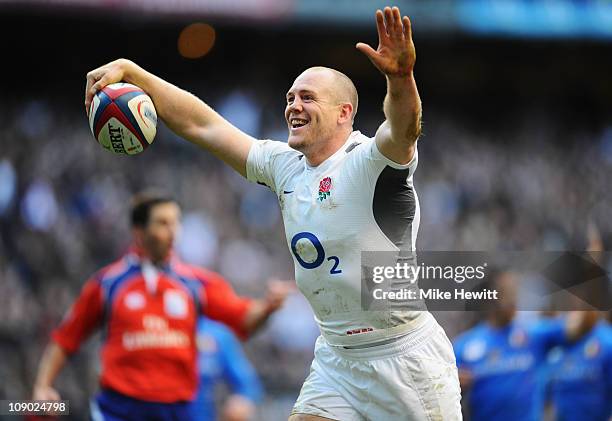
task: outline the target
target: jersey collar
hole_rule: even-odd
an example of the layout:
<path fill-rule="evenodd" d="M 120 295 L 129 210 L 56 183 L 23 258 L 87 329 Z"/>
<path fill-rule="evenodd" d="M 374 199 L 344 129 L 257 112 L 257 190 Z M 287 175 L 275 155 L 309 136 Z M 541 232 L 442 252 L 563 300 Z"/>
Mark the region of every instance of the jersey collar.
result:
<path fill-rule="evenodd" d="M 129 263 L 138 265 L 142 265 L 144 261 L 149 261 L 143 248 L 136 245 L 137 244 L 132 243 L 129 247 L 127 252 L 125 256 Z M 173 250 L 168 258 L 163 263 L 156 265 L 158 269 L 165 271 L 169 271 L 178 263 L 178 258 L 174 250 Z"/>
<path fill-rule="evenodd" d="M 357 140 L 357 138 L 361 135 L 361 131 L 354 131 L 350 133 L 345 142 L 337 151 L 316 167 L 311 166 L 304 158 L 304 162 L 307 169 L 313 171 L 317 170 L 318 171 L 325 170 L 334 162 L 341 157 L 345 155 L 348 145 Z"/>

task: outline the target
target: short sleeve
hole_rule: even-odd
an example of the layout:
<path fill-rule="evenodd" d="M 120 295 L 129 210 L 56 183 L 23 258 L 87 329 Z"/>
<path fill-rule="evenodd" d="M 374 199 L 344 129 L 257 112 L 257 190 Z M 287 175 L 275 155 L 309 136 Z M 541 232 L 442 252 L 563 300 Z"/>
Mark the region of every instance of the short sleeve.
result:
<path fill-rule="evenodd" d="M 243 351 L 241 345 L 232 333 L 225 328 L 221 327 L 216 331 L 220 345 L 220 351 L 223 364 L 223 374 L 225 379 L 229 385 L 232 393 L 238 394 L 254 402 L 260 401 L 263 394 L 262 387 L 256 372 Z"/>
<path fill-rule="evenodd" d="M 249 152 L 246 165 L 247 175 L 247 180 L 268 186 L 270 189 L 276 192 L 278 177 L 290 159 L 297 159 L 300 154 L 292 149 L 285 143 L 277 141 L 267 140 L 255 140 L 252 145 Z"/>
<path fill-rule="evenodd" d="M 401 183 L 407 180 L 410 180 L 416 170 L 418 163 L 418 149 L 415 149 L 415 153 L 411 161 L 406 164 L 399 164 L 384 156 L 379 150 L 374 138 L 369 138 L 357 132 L 355 138 L 356 144 L 349 152 L 349 159 L 347 168 L 351 173 L 351 178 L 355 180 L 359 185 L 366 185 L 374 187 L 379 180 L 381 174 L 385 168 L 392 168 L 394 174 L 392 178 Z"/>
<path fill-rule="evenodd" d="M 100 325 L 103 314 L 103 305 L 102 292 L 98 279 L 90 279 L 84 286 L 78 298 L 66 314 L 60 325 L 52 334 L 52 338 L 63 350 L 69 354 L 76 352 L 82 342 L 86 340 L 93 331 Z"/>
<path fill-rule="evenodd" d="M 220 321 L 228 326 L 242 339 L 246 338 L 248 334 L 244 327 L 244 323 L 247 313 L 251 306 L 252 300 L 238 296 L 228 282 L 218 274 L 207 271 L 202 280 L 204 284 L 203 311 L 204 315 L 214 320 Z"/>
<path fill-rule="evenodd" d="M 418 148 L 416 144 L 415 149 L 414 155 L 411 161 L 405 164 L 400 164 L 393 161 L 382 154 L 379 149 L 374 139 L 371 139 L 370 152 L 374 161 L 382 163 L 387 166 L 400 170 L 404 170 L 409 169 L 409 177 L 413 175 L 416 170 L 418 163 Z"/>

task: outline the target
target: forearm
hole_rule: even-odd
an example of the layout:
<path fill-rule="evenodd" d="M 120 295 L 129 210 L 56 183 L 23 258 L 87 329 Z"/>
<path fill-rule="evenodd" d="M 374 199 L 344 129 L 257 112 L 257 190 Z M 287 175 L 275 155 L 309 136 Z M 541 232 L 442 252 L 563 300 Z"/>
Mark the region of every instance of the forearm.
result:
<path fill-rule="evenodd" d="M 132 62 L 126 60 L 123 65 L 125 70 L 124 80 L 140 87 L 152 98 L 158 115 L 171 130 L 179 136 L 207 150 L 230 165 L 242 175 L 246 175 L 246 169 L 245 165 L 252 139 L 230 123 L 209 106 L 194 95 L 170 83 L 147 71 Z"/>
<path fill-rule="evenodd" d="M 571 341 L 575 341 L 579 339 L 593 328 L 597 322 L 599 317 L 597 312 L 590 310 L 576 310 L 568 312 L 565 327 L 566 338 Z"/>
<path fill-rule="evenodd" d="M 402 144 L 413 145 L 421 133 L 421 116 L 422 112 L 421 103 L 413 73 L 411 71 L 408 75 L 402 76 L 386 77 L 387 81 L 387 93 L 384 103 L 384 111 L 386 118 L 390 137 L 392 142 Z"/>
<path fill-rule="evenodd" d="M 67 354 L 58 344 L 52 341 L 47 345 L 40 362 L 34 386 L 37 388 L 43 388 L 52 387 L 53 383 L 63 367 L 67 359 Z"/>
<path fill-rule="evenodd" d="M 270 316 L 276 309 L 265 300 L 254 300 L 245 317 L 243 324 L 244 330 L 250 334 L 254 333 L 257 330 L 267 321 Z"/>
<path fill-rule="evenodd" d="M 253 418 L 256 408 L 254 402 L 251 401 L 243 396 L 234 394 L 228 398 L 222 410 L 222 419 L 228 421 L 247 421 Z"/>
<path fill-rule="evenodd" d="M 187 140 L 207 146 L 197 135 L 197 129 L 207 128 L 216 124 L 221 124 L 223 120 L 221 116 L 197 97 L 149 72 L 132 62 L 127 61 L 124 63 L 125 69 L 124 80 L 140 87 L 152 98 L 158 115 L 171 130 Z"/>

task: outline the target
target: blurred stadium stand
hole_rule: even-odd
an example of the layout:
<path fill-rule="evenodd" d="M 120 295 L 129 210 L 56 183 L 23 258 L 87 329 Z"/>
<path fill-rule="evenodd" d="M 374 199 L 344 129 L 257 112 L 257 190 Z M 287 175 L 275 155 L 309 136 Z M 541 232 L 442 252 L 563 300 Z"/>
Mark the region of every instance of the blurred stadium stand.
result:
<path fill-rule="evenodd" d="M 608 0 L 430 0 L 423 1 L 399 0 L 391 4 L 410 11 L 410 17 L 419 22 L 422 31 L 440 32 L 445 31 L 462 31 L 486 35 L 494 34 L 514 37 L 577 38 L 612 38 L 612 3 Z M 109 0 L 1 0 L 0 4 L 21 8 L 41 7 L 65 11 L 78 10 L 82 13 L 110 13 L 123 12 L 149 16 L 203 16 L 264 23 L 303 22 L 308 25 L 325 25 L 359 27 L 370 26 L 372 9 L 387 4 L 376 0 L 336 0 L 331 8 L 329 0 L 239 0 L 235 1 L 213 0 L 204 1 L 188 0 L 129 0 L 125 1 Z"/>
<path fill-rule="evenodd" d="M 353 48 L 356 41 L 376 42 L 372 13 L 382 2 L 270 0 L 230 1 L 200 2 L 134 1 L 71 1 L 0 1 L 0 55 L 3 61 L 0 94 L 0 399 L 28 399 L 37 362 L 48 336 L 90 273 L 114 259 L 128 244 L 127 206 L 131 193 L 154 186 L 174 193 L 183 206 L 187 228 L 179 246 L 185 258 L 221 272 L 244 294 L 262 294 L 266 277 L 292 278 L 292 268 L 274 195 L 262 187 L 250 185 L 209 155 L 176 138 L 162 125 L 154 145 L 139 157 L 113 156 L 94 143 L 82 106 L 86 72 L 115 58 L 126 57 L 201 97 L 236 124 L 260 138 L 287 139 L 283 116 L 284 94 L 298 73 L 312 64 L 337 68 L 353 78 L 361 98 L 356 128 L 372 136 L 383 118 L 384 78 Z M 418 57 L 416 75 L 424 106 L 424 133 L 420 146 L 420 166 L 414 178 L 423 208 L 418 248 L 424 250 L 584 250 L 587 221 L 595 221 L 609 250 L 612 231 L 612 86 L 609 75 L 612 68 L 611 1 L 449 1 L 423 2 L 397 1 L 403 12 L 412 16 Z M 285 419 L 309 367 L 316 330 L 306 302 L 294 296 L 295 303 L 245 346 L 268 391 L 260 419 Z M 79 354 L 60 378 L 59 390 L 71 401 L 72 419 L 84 419 L 88 398 L 96 388 L 95 343 Z M 197 61 L 180 56 L 176 43 L 183 27 L 195 21 L 209 23 L 215 30 L 214 47 Z M 472 323 L 472 316 L 441 313 L 437 315 L 451 337 Z M 586 17 L 595 16 L 603 22 L 599 27 Z"/>

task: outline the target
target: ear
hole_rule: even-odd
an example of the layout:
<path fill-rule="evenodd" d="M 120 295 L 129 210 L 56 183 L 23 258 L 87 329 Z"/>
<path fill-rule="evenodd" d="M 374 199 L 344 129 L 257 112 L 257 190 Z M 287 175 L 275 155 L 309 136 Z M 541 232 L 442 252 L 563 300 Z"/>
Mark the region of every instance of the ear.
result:
<path fill-rule="evenodd" d="M 144 229 L 140 227 L 132 227 L 132 235 L 134 242 L 137 246 L 142 247 L 144 244 Z"/>
<path fill-rule="evenodd" d="M 342 104 L 341 105 L 341 109 L 340 114 L 338 118 L 338 122 L 339 124 L 343 124 L 348 121 L 352 121 L 352 119 L 353 107 L 351 103 L 344 103 Z"/>

